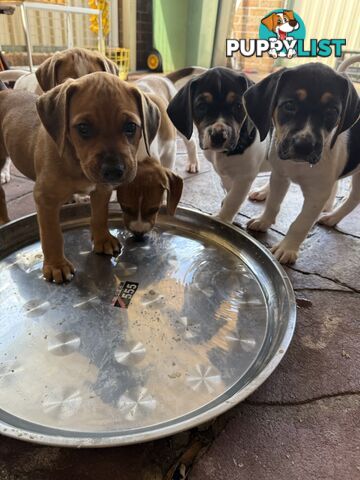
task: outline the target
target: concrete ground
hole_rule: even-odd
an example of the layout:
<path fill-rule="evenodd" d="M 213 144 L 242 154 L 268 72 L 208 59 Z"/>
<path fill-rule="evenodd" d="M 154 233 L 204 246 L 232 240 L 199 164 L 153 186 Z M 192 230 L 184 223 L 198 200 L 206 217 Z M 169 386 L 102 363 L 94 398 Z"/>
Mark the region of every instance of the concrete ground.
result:
<path fill-rule="evenodd" d="M 283 361 L 270 378 L 250 397 L 225 415 L 202 427 L 162 440 L 132 447 L 97 450 L 72 450 L 37 446 L 4 437 L 0 437 L 0 480 L 181 480 L 185 478 L 193 480 L 360 480 L 360 372 L 359 325 L 360 298 L 360 208 L 343 221 L 336 230 L 316 226 L 304 244 L 300 257 L 295 265 L 286 269 L 293 283 L 298 301 L 298 321 L 293 341 Z M 209 213 L 216 212 L 220 205 L 222 193 L 215 175 L 202 156 L 200 174 L 192 175 L 184 173 L 186 156 L 180 140 L 177 169 L 186 178 L 182 204 Z M 31 183 L 14 171 L 11 183 L 5 185 L 11 219 L 34 211 Z M 301 197 L 295 185 L 287 196 L 277 223 L 269 232 L 257 236 L 266 246 L 271 245 L 283 236 L 301 206 Z M 247 202 L 236 220 L 242 227 L 250 217 L 261 211 L 263 205 Z M 266 180 L 264 173 L 256 181 L 259 185 Z"/>

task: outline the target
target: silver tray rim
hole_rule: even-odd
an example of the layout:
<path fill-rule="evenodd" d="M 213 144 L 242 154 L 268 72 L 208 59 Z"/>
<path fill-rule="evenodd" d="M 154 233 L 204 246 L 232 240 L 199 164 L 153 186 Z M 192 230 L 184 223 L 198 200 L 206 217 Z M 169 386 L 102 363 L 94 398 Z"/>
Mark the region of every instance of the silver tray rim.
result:
<path fill-rule="evenodd" d="M 148 427 L 150 431 L 142 432 L 132 432 L 128 434 L 108 434 L 102 438 L 100 434 L 85 433 L 81 436 L 64 436 L 57 433 L 58 430 L 54 429 L 54 434 L 44 434 L 28 429 L 13 426 L 0 419 L 0 434 L 12 438 L 46 446 L 77 448 L 101 448 L 131 445 L 161 439 L 201 425 L 223 414 L 241 402 L 259 388 L 274 371 L 284 357 L 291 342 L 296 325 L 297 308 L 295 294 L 289 278 L 282 266 L 272 255 L 268 249 L 243 229 L 235 225 L 224 222 L 217 218 L 198 209 L 179 206 L 175 218 L 181 215 L 200 216 L 210 223 L 215 223 L 236 235 L 243 236 L 252 246 L 257 248 L 261 255 L 265 256 L 282 280 L 288 303 L 289 316 L 286 328 L 277 349 L 271 358 L 258 375 L 251 380 L 248 384 L 225 401 L 213 407 L 184 420 L 162 427 Z M 62 207 L 62 212 L 74 210 L 84 211 L 86 215 L 79 218 L 77 222 L 73 219 L 67 220 L 68 229 L 77 227 L 75 223 L 90 219 L 90 208 L 88 204 L 73 204 Z M 0 226 L 0 233 L 6 229 L 14 228 L 17 224 L 36 220 L 37 214 L 32 213 Z M 115 215 L 121 216 L 121 210 L 117 204 L 109 204 L 109 224 Z M 168 216 L 163 208 L 160 213 L 161 217 L 165 218 Z"/>

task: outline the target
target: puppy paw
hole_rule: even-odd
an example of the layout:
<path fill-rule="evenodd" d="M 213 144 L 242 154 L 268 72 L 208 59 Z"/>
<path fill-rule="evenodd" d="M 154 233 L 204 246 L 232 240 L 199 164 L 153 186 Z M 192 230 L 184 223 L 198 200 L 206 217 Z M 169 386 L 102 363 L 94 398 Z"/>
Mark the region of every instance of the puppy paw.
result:
<path fill-rule="evenodd" d="M 318 223 L 329 227 L 334 227 L 341 219 L 334 213 L 328 213 L 323 215 L 319 218 Z"/>
<path fill-rule="evenodd" d="M 94 237 L 94 247 L 93 249 L 95 253 L 100 254 L 104 254 L 114 256 L 120 252 L 120 244 L 119 240 L 108 232 L 107 234 L 101 237 L 97 238 Z"/>
<path fill-rule="evenodd" d="M 249 193 L 248 198 L 249 200 L 259 202 L 265 201 L 267 197 L 268 191 L 263 189 L 258 189 L 260 190 L 254 190 Z"/>
<path fill-rule="evenodd" d="M 196 162 L 189 162 L 187 165 L 186 171 L 189 173 L 197 173 L 199 172 L 199 168 L 197 160 Z"/>
<path fill-rule="evenodd" d="M 43 275 L 46 280 L 50 282 L 54 282 L 60 284 L 66 282 L 71 281 L 75 273 L 75 269 L 71 262 L 64 258 L 61 261 L 53 263 L 48 263 L 44 262 L 43 269 Z"/>
<path fill-rule="evenodd" d="M 247 228 L 250 230 L 256 231 L 265 232 L 269 229 L 272 223 L 272 222 L 265 219 L 266 218 L 259 217 L 258 218 L 254 218 L 249 220 L 247 224 Z"/>
<path fill-rule="evenodd" d="M 275 245 L 271 248 L 271 252 L 278 261 L 282 264 L 292 264 L 296 262 L 298 255 L 298 249 L 290 248 L 283 242 L 279 242 L 281 243 Z"/>
<path fill-rule="evenodd" d="M 90 201 L 90 196 L 86 194 L 74 194 L 73 197 L 73 202 L 79 204 L 89 203 Z"/>
<path fill-rule="evenodd" d="M 3 184 L 10 182 L 11 177 L 10 173 L 10 169 L 6 167 L 4 167 L 0 174 L 0 183 Z"/>

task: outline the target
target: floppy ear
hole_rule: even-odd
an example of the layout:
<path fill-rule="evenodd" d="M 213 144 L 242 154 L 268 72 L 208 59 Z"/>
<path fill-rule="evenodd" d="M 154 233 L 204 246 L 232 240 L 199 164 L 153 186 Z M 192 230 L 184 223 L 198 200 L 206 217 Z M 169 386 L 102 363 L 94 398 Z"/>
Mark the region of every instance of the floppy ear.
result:
<path fill-rule="evenodd" d="M 193 111 L 194 89 L 196 79 L 192 79 L 183 87 L 182 87 L 170 102 L 167 109 L 168 115 L 177 130 L 181 133 L 188 139 L 190 139 L 193 131 Z"/>
<path fill-rule="evenodd" d="M 102 69 L 106 72 L 109 73 L 119 76 L 119 70 L 117 65 L 112 61 L 105 57 L 101 59 L 100 60 Z"/>
<path fill-rule="evenodd" d="M 35 73 L 38 82 L 42 90 L 46 92 L 57 85 L 57 70 L 59 67 L 62 60 L 56 54 L 51 57 L 43 62 L 38 68 Z"/>
<path fill-rule="evenodd" d="M 294 13 L 292 10 L 284 10 L 283 13 L 287 15 L 290 21 L 291 20 L 295 20 Z"/>
<path fill-rule="evenodd" d="M 261 20 L 261 23 L 267 27 L 272 32 L 275 26 L 275 23 L 277 15 L 274 13 L 271 14 Z"/>
<path fill-rule="evenodd" d="M 264 79 L 251 87 L 244 93 L 243 99 L 245 110 L 259 132 L 261 142 L 265 139 L 271 127 L 272 117 L 276 104 L 280 81 L 287 69 L 284 68 L 268 76 Z"/>
<path fill-rule="evenodd" d="M 146 151 L 150 157 L 150 146 L 156 135 L 159 129 L 161 116 L 160 111 L 156 104 L 144 93 L 137 88 L 135 88 L 134 91 L 138 101 L 141 118 L 142 125 L 142 129 Z"/>
<path fill-rule="evenodd" d="M 37 110 L 41 121 L 49 135 L 50 135 L 56 144 L 59 151 L 60 156 L 62 156 L 64 152 L 68 127 L 68 111 L 70 99 L 76 89 L 76 85 L 74 85 L 74 80 L 70 79 L 64 83 L 52 89 L 48 92 L 38 97 L 36 104 Z"/>
<path fill-rule="evenodd" d="M 183 187 L 183 181 L 181 177 L 175 174 L 169 169 L 165 169 L 167 180 L 167 185 L 165 185 L 167 192 L 167 213 L 170 215 L 174 215 L 179 202 L 181 198 Z"/>
<path fill-rule="evenodd" d="M 347 130 L 355 123 L 359 120 L 360 110 L 360 103 L 359 96 L 354 86 L 349 78 L 344 75 L 340 75 L 343 77 L 342 82 L 342 110 L 340 120 L 337 129 L 334 134 L 331 141 L 330 148 L 333 147 L 337 139 L 338 135 Z"/>

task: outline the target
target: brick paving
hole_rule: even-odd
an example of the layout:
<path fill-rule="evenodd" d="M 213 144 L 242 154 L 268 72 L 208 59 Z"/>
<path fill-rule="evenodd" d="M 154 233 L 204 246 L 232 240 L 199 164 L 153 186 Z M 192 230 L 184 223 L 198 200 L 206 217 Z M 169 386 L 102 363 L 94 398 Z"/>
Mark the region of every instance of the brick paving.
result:
<path fill-rule="evenodd" d="M 37 446 L 3 437 L 0 438 L 0 480 L 182 480 L 179 465 L 184 464 L 190 480 L 353 480 L 360 479 L 360 372 L 359 326 L 360 296 L 360 208 L 346 218 L 336 230 L 318 226 L 314 228 L 303 246 L 300 258 L 294 266 L 287 269 L 299 301 L 297 328 L 289 351 L 273 375 L 250 397 L 225 415 L 202 427 L 170 438 L 137 446 L 99 450 L 72 450 Z M 222 194 L 218 181 L 205 159 L 201 156 L 201 172 L 195 175 L 184 173 L 186 157 L 182 143 L 179 141 L 177 169 L 184 176 L 185 184 L 182 204 L 213 214 L 220 206 Z M 35 210 L 31 191 L 33 184 L 14 170 L 12 180 L 5 188 L 11 220 Z M 301 206 L 301 196 L 297 188 L 293 185 L 286 199 L 276 225 L 266 234 L 256 235 L 265 245 L 271 245 L 283 235 Z M 261 210 L 263 205 L 247 202 L 235 221 L 243 228 L 248 218 Z M 261 174 L 255 183 L 260 184 L 266 180 L 267 174 Z"/>

